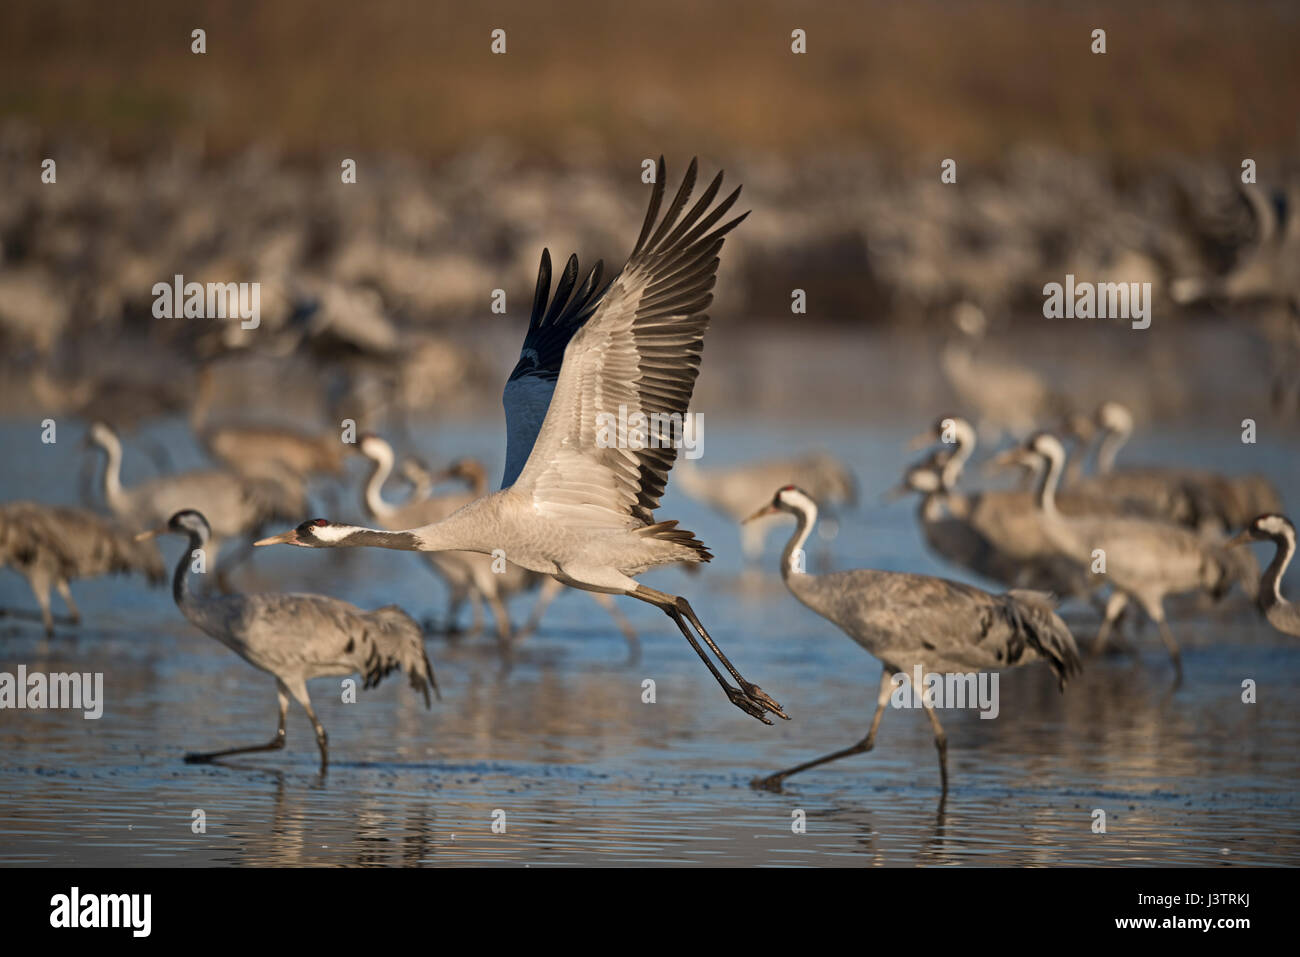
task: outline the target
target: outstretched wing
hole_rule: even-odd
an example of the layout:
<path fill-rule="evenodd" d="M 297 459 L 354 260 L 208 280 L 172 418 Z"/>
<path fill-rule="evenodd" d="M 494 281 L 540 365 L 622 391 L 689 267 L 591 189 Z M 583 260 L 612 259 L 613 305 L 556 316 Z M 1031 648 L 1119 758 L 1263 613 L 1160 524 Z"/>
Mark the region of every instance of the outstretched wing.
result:
<path fill-rule="evenodd" d="M 609 285 L 599 287 L 604 262 L 598 260 L 574 294 L 579 268 L 576 254 L 570 257 L 552 299 L 548 301 L 551 279 L 551 263 L 548 249 L 542 252 L 532 313 L 518 363 L 507 381 L 503 395 L 507 424 L 507 456 L 502 488 L 513 485 L 528 458 L 547 412 L 560 370 L 566 345 L 592 314 Z"/>
<path fill-rule="evenodd" d="M 697 163 L 693 160 L 677 194 L 661 221 L 656 222 L 664 194 L 665 166 L 661 156 L 654 189 L 641 233 L 627 264 L 611 284 L 591 318 L 569 342 L 545 422 L 515 488 L 530 494 L 537 510 L 572 524 L 637 527 L 651 522 L 677 451 L 647 420 L 644 442 L 637 442 L 635 413 L 674 416 L 669 422 L 681 423 L 687 412 L 699 366 L 707 315 L 724 238 L 747 214 L 713 228 L 739 197 L 739 188 L 709 211 L 723 179 L 720 172 L 694 206 L 682 216 L 695 182 Z M 631 429 L 620 437 L 616 424 L 622 420 Z"/>

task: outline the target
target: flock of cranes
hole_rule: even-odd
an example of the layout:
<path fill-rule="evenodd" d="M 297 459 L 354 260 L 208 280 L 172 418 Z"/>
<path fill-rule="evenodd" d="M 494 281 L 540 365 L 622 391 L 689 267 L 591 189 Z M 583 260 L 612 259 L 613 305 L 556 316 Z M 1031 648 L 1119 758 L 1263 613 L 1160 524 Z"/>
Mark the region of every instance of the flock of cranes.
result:
<path fill-rule="evenodd" d="M 85 510 L 16 503 L 0 508 L 0 560 L 27 576 L 51 632 L 50 587 L 56 586 L 75 618 L 69 582 L 108 572 L 138 572 L 158 581 L 163 567 L 153 537 L 169 532 L 187 540 L 173 577 L 173 600 L 185 619 L 276 680 L 280 723 L 270 743 L 187 756 L 194 761 L 284 747 L 287 704 L 296 699 L 314 725 L 323 769 L 328 763 L 327 734 L 311 707 L 306 681 L 361 673 L 367 688 L 400 669 L 426 701 L 438 690 L 419 625 L 395 605 L 368 612 L 326 595 L 233 593 L 218 554 L 224 542 L 316 548 L 376 548 L 418 552 L 449 590 L 449 625 L 468 601 L 478 625 L 489 608 L 503 653 L 536 626 L 545 607 L 564 585 L 592 594 L 637 651 L 637 636 L 612 599 L 624 595 L 658 608 L 672 621 L 735 707 L 765 724 L 790 717 L 774 696 L 744 676 L 711 635 L 687 597 L 653 589 L 636 579 L 659 565 L 699 566 L 713 556 L 692 532 L 655 515 L 678 454 L 668 435 L 651 433 L 652 442 L 603 441 L 601 418 L 620 409 L 653 411 L 681 422 L 689 412 L 724 240 L 749 214 L 730 215 L 740 190 L 720 198 L 721 172 L 692 204 L 698 166 L 693 161 L 670 202 L 661 158 L 645 218 L 627 263 L 608 280 L 599 261 L 584 276 L 571 256 L 553 291 L 550 254 L 543 252 L 528 330 L 504 393 L 507 441 L 502 485 L 492 492 L 482 463 L 465 458 L 436 473 L 412 458 L 400 463 L 389 441 L 365 433 L 355 447 L 371 466 L 360 499 L 371 526 L 303 516 L 308 513 L 308 482 L 342 474 L 346 447 L 333 437 L 285 429 L 213 425 L 208 421 L 209 381 L 201 375 L 191 423 L 202 447 L 223 466 L 123 486 L 123 440 L 103 421 L 91 424 L 87 440 L 104 455 L 101 491 L 112 521 Z M 979 428 L 957 415 L 941 418 L 919 440 L 934 447 L 905 473 L 899 493 L 919 495 L 918 523 L 925 541 L 940 558 L 1006 590 L 1002 594 L 927 575 L 868 569 L 817 574 L 808 569 L 803 552 L 821 511 L 850 507 L 858 494 L 852 473 L 828 453 L 726 468 L 678 467 L 683 491 L 741 524 L 743 557 L 756 561 L 764 544 L 756 519 L 784 512 L 797 523 L 781 557 L 781 575 L 796 600 L 842 629 L 884 668 L 869 730 L 857 744 L 755 781 L 773 790 L 794 773 L 872 749 L 897 676 L 915 672 L 966 675 L 1045 661 L 1062 689 L 1081 666 L 1075 637 L 1055 610 L 1058 601 L 1078 598 L 1104 611 L 1095 647 L 1103 646 L 1131 604 L 1154 622 L 1181 679 L 1181 653 L 1166 616 L 1166 598 L 1189 593 L 1220 597 L 1235 585 L 1256 597 L 1269 622 L 1288 634 L 1300 634 L 1300 619 L 1280 591 L 1297 540 L 1275 489 L 1261 476 L 1224 476 L 1207 470 L 1123 467 L 1118 453 L 1133 430 L 1133 416 L 1118 402 L 1106 402 L 1091 417 L 1062 411 L 1060 398 L 1031 379 L 980 361 L 963 338 L 943 351 L 959 400 L 997 390 L 964 388 L 994 374 L 1014 379 L 1012 420 L 1006 403 L 975 408 Z M 1021 489 L 961 489 L 979 434 L 1023 433 L 1059 413 L 1060 435 L 1036 430 L 990 464 L 1021 469 Z M 507 601 L 529 591 L 539 593 L 533 615 L 522 631 L 511 624 Z M 943 794 L 948 790 L 947 738 L 931 703 L 925 704 L 939 754 Z M 1277 553 L 1262 577 L 1240 543 L 1275 542 Z M 962 337 L 978 338 L 983 315 L 968 310 L 958 317 Z M 397 473 L 412 487 L 400 501 L 384 490 Z M 215 573 L 216 588 L 193 588 L 197 571 Z M 259 538 L 271 524 L 294 526 Z M 1096 469 L 1085 465 L 1096 440 Z"/>

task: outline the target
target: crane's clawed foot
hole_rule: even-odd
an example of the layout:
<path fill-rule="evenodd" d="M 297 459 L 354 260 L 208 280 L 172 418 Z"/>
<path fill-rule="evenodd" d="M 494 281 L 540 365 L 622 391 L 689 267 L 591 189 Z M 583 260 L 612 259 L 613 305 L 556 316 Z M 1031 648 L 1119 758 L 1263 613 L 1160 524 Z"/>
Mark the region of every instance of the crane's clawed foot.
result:
<path fill-rule="evenodd" d="M 767 707 L 756 699 L 751 697 L 742 689 L 726 686 L 726 692 L 732 703 L 746 713 L 768 725 L 773 725 L 772 721 L 766 717 Z"/>
<path fill-rule="evenodd" d="M 741 686 L 745 693 L 753 700 L 757 702 L 767 710 L 785 720 L 790 720 L 789 716 L 785 714 L 779 703 L 756 685 L 741 681 Z"/>
<path fill-rule="evenodd" d="M 754 778 L 750 784 L 751 788 L 758 790 L 765 790 L 780 793 L 783 789 L 783 783 L 786 775 L 778 773 L 764 777 Z"/>
<path fill-rule="evenodd" d="M 216 755 L 209 753 L 187 752 L 184 756 L 184 763 L 191 764 L 210 763 Z"/>

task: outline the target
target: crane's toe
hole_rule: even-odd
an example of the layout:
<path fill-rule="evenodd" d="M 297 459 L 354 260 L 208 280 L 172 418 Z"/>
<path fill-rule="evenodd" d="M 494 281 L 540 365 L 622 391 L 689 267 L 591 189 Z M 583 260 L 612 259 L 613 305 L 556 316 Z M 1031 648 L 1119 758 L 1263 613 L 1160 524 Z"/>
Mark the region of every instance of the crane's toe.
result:
<path fill-rule="evenodd" d="M 750 784 L 751 788 L 758 790 L 765 790 L 775 792 L 780 792 L 783 788 L 784 775 L 780 774 L 776 774 L 765 777 L 761 777 L 753 779 Z"/>
<path fill-rule="evenodd" d="M 732 703 L 746 713 L 768 725 L 774 723 L 765 716 L 767 708 L 758 701 L 752 698 L 744 691 L 738 688 L 728 687 L 727 694 Z"/>
<path fill-rule="evenodd" d="M 748 697 L 757 703 L 766 710 L 786 720 L 790 720 L 788 716 L 777 701 L 763 691 L 759 686 L 752 684 L 745 684 L 743 688 Z"/>

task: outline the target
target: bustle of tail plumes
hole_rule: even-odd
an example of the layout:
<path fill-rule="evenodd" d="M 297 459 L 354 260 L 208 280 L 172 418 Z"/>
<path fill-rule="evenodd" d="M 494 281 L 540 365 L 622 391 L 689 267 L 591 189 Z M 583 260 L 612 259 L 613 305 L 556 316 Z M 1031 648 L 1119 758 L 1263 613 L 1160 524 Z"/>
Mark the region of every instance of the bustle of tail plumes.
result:
<path fill-rule="evenodd" d="M 638 534 L 662 541 L 666 541 L 681 546 L 695 554 L 684 556 L 682 560 L 689 562 L 710 562 L 713 556 L 706 546 L 696 538 L 692 532 L 679 528 L 677 520 L 670 520 L 645 526 L 637 530 Z"/>
<path fill-rule="evenodd" d="M 401 669 L 407 675 L 412 687 L 423 695 L 427 707 L 431 707 L 430 688 L 440 701 L 441 697 L 433 669 L 425 650 L 423 633 L 419 625 L 404 611 L 396 605 L 388 605 L 365 614 L 372 639 L 370 643 L 370 655 L 363 665 L 363 687 L 367 689 L 374 687 L 393 670 Z"/>
<path fill-rule="evenodd" d="M 1022 589 L 1011 589 L 1003 596 L 1014 616 L 1014 623 L 1029 645 L 1050 664 L 1058 679 L 1058 685 L 1063 690 L 1070 678 L 1082 670 L 1082 664 L 1074 637 L 1062 619 L 1055 613 L 1056 599 L 1051 593 Z"/>

